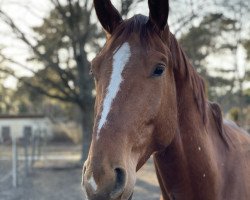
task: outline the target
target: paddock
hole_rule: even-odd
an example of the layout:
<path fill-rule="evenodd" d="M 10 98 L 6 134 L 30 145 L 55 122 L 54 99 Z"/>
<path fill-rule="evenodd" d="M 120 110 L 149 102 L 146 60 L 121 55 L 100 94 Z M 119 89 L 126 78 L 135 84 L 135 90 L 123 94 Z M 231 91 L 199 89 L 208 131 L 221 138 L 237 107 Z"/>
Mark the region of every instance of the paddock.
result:
<path fill-rule="evenodd" d="M 0 200 L 25 200 L 29 199 L 46 200 L 48 199 L 53 200 L 66 200 L 70 199 L 79 200 L 87 200 L 83 195 L 82 189 L 79 183 L 81 182 L 81 167 L 75 165 L 80 158 L 80 151 L 81 147 L 78 145 L 71 145 L 66 147 L 62 144 L 58 145 L 48 145 L 43 149 L 43 153 L 41 159 L 35 163 L 31 173 L 26 177 L 22 168 L 20 172 L 19 184 L 17 188 L 13 188 L 11 177 L 5 181 L 0 183 Z M 159 200 L 160 188 L 159 190 L 158 182 L 156 178 L 152 158 L 137 175 L 137 181 L 135 189 L 134 200 Z M 11 148 L 6 146 L 0 145 L 0 175 L 2 178 L 5 174 L 9 173 L 12 166 L 10 155 L 8 157 L 7 152 L 11 153 Z M 5 152 L 5 159 L 3 160 L 2 152 Z M 23 157 L 23 152 L 20 152 L 20 159 Z M 20 165 L 23 165 L 23 160 L 19 160 Z"/>

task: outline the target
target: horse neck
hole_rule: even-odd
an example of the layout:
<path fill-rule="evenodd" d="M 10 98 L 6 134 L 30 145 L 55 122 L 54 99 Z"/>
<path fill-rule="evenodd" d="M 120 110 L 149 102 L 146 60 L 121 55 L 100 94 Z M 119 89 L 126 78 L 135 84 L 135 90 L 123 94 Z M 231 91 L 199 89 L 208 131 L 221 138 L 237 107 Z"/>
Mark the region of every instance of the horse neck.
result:
<path fill-rule="evenodd" d="M 173 55 L 172 56 L 175 72 L 175 76 L 179 125 L 175 137 L 170 145 L 162 152 L 155 154 L 155 159 L 156 169 L 162 190 L 165 191 L 170 191 L 170 193 L 178 199 L 205 199 L 204 196 L 208 195 L 207 197 L 214 195 L 215 189 L 217 185 L 215 184 L 216 170 L 216 163 L 212 158 L 211 145 L 212 145 L 210 137 L 207 133 L 207 120 L 206 103 L 204 95 L 204 83 L 196 73 L 174 37 L 172 35 L 170 49 Z M 206 194 L 202 195 L 203 188 L 211 188 L 210 195 Z"/>

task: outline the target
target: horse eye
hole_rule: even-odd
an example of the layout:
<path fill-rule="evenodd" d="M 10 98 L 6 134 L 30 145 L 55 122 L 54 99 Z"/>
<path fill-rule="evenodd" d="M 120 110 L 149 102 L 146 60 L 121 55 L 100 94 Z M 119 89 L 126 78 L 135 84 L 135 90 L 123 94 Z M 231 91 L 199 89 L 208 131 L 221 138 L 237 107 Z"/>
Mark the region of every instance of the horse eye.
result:
<path fill-rule="evenodd" d="M 157 64 L 154 70 L 153 75 L 153 76 L 157 77 L 162 75 L 165 69 L 165 65 L 161 64 Z"/>

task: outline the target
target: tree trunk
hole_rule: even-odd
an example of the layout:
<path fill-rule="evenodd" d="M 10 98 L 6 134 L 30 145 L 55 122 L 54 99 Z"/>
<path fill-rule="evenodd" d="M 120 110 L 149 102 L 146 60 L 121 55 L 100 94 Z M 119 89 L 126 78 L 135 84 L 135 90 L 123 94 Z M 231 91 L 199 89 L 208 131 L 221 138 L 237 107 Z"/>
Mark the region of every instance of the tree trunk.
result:
<path fill-rule="evenodd" d="M 83 47 L 80 42 L 78 47 L 79 49 L 80 55 L 76 56 L 77 58 L 78 79 L 79 89 L 79 106 L 81 110 L 81 114 L 82 134 L 82 146 L 81 161 L 84 162 L 87 158 L 88 153 L 91 141 L 92 130 L 93 124 L 94 99 L 92 94 L 93 86 L 93 81 L 90 75 L 89 74 L 89 67 L 88 67 L 90 64 L 87 59 L 86 52 L 83 51 Z"/>

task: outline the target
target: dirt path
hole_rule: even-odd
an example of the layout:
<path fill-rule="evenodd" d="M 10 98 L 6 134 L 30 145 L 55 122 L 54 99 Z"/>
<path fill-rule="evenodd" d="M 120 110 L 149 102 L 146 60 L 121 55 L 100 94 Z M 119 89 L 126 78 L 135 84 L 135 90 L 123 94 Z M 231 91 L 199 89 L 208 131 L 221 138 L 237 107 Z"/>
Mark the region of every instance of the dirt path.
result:
<path fill-rule="evenodd" d="M 21 178 L 18 189 L 13 189 L 11 185 L 11 180 L 4 183 L 0 183 L 0 199 L 3 200 L 85 200 L 80 184 L 81 180 L 81 169 L 77 168 L 65 168 L 37 167 L 28 178 Z M 137 175 L 137 183 L 135 189 L 134 196 L 133 200 L 158 200 L 160 192 L 159 190 L 157 181 L 154 172 L 152 161 L 149 161 Z"/>
<path fill-rule="evenodd" d="M 36 162 L 33 170 L 28 177 L 25 177 L 24 172 L 24 168 L 20 169 L 19 187 L 16 189 L 13 188 L 11 182 L 12 180 L 10 176 L 7 181 L 0 182 L 0 200 L 85 200 L 80 183 L 81 183 L 81 167 L 72 167 L 72 163 L 76 163 L 80 158 L 79 151 L 80 153 L 80 146 L 60 144 L 62 145 L 45 146 L 47 147 L 43 149 L 41 160 Z M 160 192 L 156 178 L 152 161 L 150 159 L 145 166 L 137 173 L 137 181 L 134 193 L 133 200 L 159 200 Z M 11 147 L 1 147 L 0 156 L 0 179 L 11 172 Z M 19 159 L 23 156 L 22 148 L 19 148 Z M 19 161 L 19 165 L 23 165 L 23 161 Z"/>

